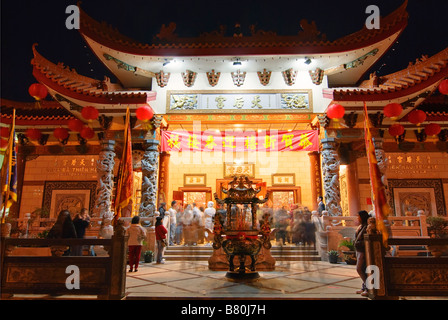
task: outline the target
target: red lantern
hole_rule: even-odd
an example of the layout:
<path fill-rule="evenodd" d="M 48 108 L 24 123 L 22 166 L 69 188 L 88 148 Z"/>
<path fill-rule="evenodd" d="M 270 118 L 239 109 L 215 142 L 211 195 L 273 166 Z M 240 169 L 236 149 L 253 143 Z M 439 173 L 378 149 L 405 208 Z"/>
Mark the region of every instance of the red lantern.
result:
<path fill-rule="evenodd" d="M 48 92 L 47 88 L 43 85 L 39 83 L 34 83 L 36 84 L 32 84 L 29 88 L 29 93 L 32 97 L 38 101 L 42 100 L 43 99 L 47 96 Z"/>
<path fill-rule="evenodd" d="M 64 140 L 68 138 L 69 137 L 69 133 L 68 129 L 64 128 L 57 128 L 55 129 L 54 129 L 53 133 L 56 138 L 60 140 Z"/>
<path fill-rule="evenodd" d="M 81 132 L 84 127 L 84 123 L 80 120 L 78 119 L 72 119 L 68 121 L 68 126 L 71 131 L 80 132 Z"/>
<path fill-rule="evenodd" d="M 9 128 L 7 127 L 1 127 L 0 132 L 0 136 L 5 138 L 9 138 L 10 134 Z"/>
<path fill-rule="evenodd" d="M 399 116 L 402 113 L 403 109 L 401 105 L 397 103 L 390 103 L 385 106 L 383 111 L 385 116 L 391 118 L 395 118 Z"/>
<path fill-rule="evenodd" d="M 1 138 L 0 139 L 0 149 L 5 149 L 8 145 L 8 140 Z"/>
<path fill-rule="evenodd" d="M 395 137 L 400 136 L 404 133 L 405 129 L 402 125 L 398 124 L 394 124 L 390 126 L 388 131 L 390 135 Z"/>
<path fill-rule="evenodd" d="M 444 80 L 440 83 L 438 89 L 439 87 L 439 92 L 444 95 L 448 95 L 448 79 L 447 79 L 445 80 Z"/>
<path fill-rule="evenodd" d="M 86 106 L 88 107 L 84 107 L 81 112 L 83 118 L 89 121 L 95 120 L 98 118 L 99 114 L 98 110 L 95 107 L 91 106 Z"/>
<path fill-rule="evenodd" d="M 39 129 L 31 128 L 29 129 L 27 129 L 25 133 L 28 138 L 32 140 L 39 140 L 42 136 L 42 134 L 40 130 Z"/>
<path fill-rule="evenodd" d="M 152 108 L 146 105 L 142 106 L 140 106 L 136 111 L 136 115 L 138 119 L 145 122 L 151 120 L 154 115 Z"/>
<path fill-rule="evenodd" d="M 441 128 L 439 124 L 433 123 L 426 125 L 424 129 L 426 134 L 429 136 L 432 136 L 437 135 L 441 132 Z"/>
<path fill-rule="evenodd" d="M 338 119 L 343 118 L 343 117 L 345 113 L 345 109 L 342 105 L 338 104 L 334 104 L 330 106 L 327 111 L 327 116 L 331 119 Z"/>
<path fill-rule="evenodd" d="M 92 139 L 94 136 L 94 130 L 87 126 L 83 128 L 80 134 L 82 138 L 87 139 Z"/>
<path fill-rule="evenodd" d="M 426 114 L 424 111 L 420 110 L 415 110 L 408 114 L 408 121 L 414 124 L 419 125 L 425 121 L 426 119 Z"/>

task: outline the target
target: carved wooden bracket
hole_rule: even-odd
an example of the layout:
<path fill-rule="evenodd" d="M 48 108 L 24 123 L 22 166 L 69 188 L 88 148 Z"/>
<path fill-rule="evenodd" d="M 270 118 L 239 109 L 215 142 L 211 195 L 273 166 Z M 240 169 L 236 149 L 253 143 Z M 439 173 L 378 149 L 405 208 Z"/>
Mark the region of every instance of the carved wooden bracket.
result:
<path fill-rule="evenodd" d="M 397 144 L 398 143 L 400 143 L 404 141 L 405 140 L 406 132 L 405 130 L 404 133 L 401 135 L 396 137 Z"/>
<path fill-rule="evenodd" d="M 166 75 L 162 70 L 158 73 L 156 73 L 156 79 L 159 86 L 160 87 L 164 87 L 168 84 L 169 76 L 170 78 L 170 73 L 166 73 Z"/>
<path fill-rule="evenodd" d="M 70 134 L 66 139 L 60 140 L 59 139 L 60 144 L 65 145 L 67 144 L 70 137 Z"/>
<path fill-rule="evenodd" d="M 374 114 L 368 114 L 370 121 L 375 128 L 378 128 L 382 123 L 384 118 L 384 114 L 380 113 L 382 112 L 378 112 Z"/>
<path fill-rule="evenodd" d="M 425 142 L 427 138 L 427 135 L 424 130 L 418 129 L 420 130 L 414 130 L 415 135 L 417 139 L 417 141 L 421 142 Z"/>
<path fill-rule="evenodd" d="M 288 86 L 292 86 L 295 82 L 296 78 L 298 72 L 291 68 L 282 72 L 283 77 L 285 82 Z"/>
<path fill-rule="evenodd" d="M 320 69 L 321 68 L 316 68 L 316 70 L 312 71 L 311 69 L 309 72 L 310 76 L 313 83 L 313 84 L 318 85 L 319 85 L 322 83 L 324 75 L 324 70 Z"/>
<path fill-rule="evenodd" d="M 217 85 L 221 74 L 220 72 L 215 72 L 215 71 L 213 68 L 211 72 L 206 72 L 206 73 L 208 80 L 209 84 L 213 87 Z"/>
<path fill-rule="evenodd" d="M 239 87 L 244 84 L 246 73 L 247 72 L 242 72 L 238 69 L 236 73 L 232 72 L 231 73 L 232 79 L 234 84 Z"/>
<path fill-rule="evenodd" d="M 260 82 L 263 86 L 265 86 L 269 84 L 271 75 L 272 72 L 265 69 L 261 72 L 257 72 Z"/>
<path fill-rule="evenodd" d="M 82 137 L 81 136 L 78 132 L 77 137 L 78 141 L 81 146 L 86 144 L 87 142 L 87 140 Z"/>
<path fill-rule="evenodd" d="M 132 129 L 134 128 L 136 124 L 138 119 L 137 118 L 136 116 L 130 116 L 129 118 L 130 128 Z M 123 116 L 124 122 L 126 121 L 126 116 Z"/>
<path fill-rule="evenodd" d="M 39 140 L 38 141 L 39 144 L 42 145 L 46 145 L 47 142 L 50 135 L 48 134 L 42 134 Z"/>
<path fill-rule="evenodd" d="M 347 114 L 349 113 L 344 114 L 343 119 L 344 117 L 345 123 L 349 128 L 354 128 L 354 127 L 356 124 L 358 116 L 358 114 L 354 112 L 350 112 L 352 113 Z"/>
<path fill-rule="evenodd" d="M 106 116 L 103 114 L 101 114 L 98 119 L 98 121 L 100 124 L 103 130 L 108 130 L 112 124 L 113 118 L 112 116 Z"/>
<path fill-rule="evenodd" d="M 151 120 L 151 125 L 155 128 L 160 128 L 161 125 L 163 120 L 163 116 L 159 116 L 155 115 Z"/>
<path fill-rule="evenodd" d="M 326 128 L 329 126 L 330 122 L 330 118 L 327 117 L 327 115 L 318 115 L 318 120 L 321 127 Z"/>
<path fill-rule="evenodd" d="M 443 129 L 438 135 L 439 141 L 444 142 L 446 142 L 448 139 L 448 129 Z"/>
<path fill-rule="evenodd" d="M 29 139 L 26 135 L 22 133 L 19 133 L 18 132 L 17 137 L 19 141 L 20 145 L 24 146 L 28 144 L 29 143 Z"/>
<path fill-rule="evenodd" d="M 185 86 L 189 87 L 193 86 L 196 79 L 197 73 L 187 69 L 185 73 L 182 73 L 183 83 L 184 81 Z"/>

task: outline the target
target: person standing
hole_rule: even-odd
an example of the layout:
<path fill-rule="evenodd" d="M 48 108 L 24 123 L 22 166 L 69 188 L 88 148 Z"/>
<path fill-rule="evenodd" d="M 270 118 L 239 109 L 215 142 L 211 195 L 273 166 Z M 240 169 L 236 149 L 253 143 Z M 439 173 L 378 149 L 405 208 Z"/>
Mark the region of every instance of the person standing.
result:
<path fill-rule="evenodd" d="M 143 241 L 146 237 L 146 229 L 140 225 L 140 216 L 134 216 L 131 221 L 131 226 L 126 230 L 126 234 L 129 236 L 128 240 L 129 262 L 130 268 L 129 272 L 137 272 L 139 264 L 141 252 Z"/>
<path fill-rule="evenodd" d="M 47 234 L 47 238 L 52 239 L 58 239 L 77 238 L 76 230 L 72 220 L 70 212 L 67 210 L 62 210 L 59 214 L 55 223 Z M 70 248 L 63 253 L 64 257 L 70 255 Z"/>
<path fill-rule="evenodd" d="M 211 241 L 212 239 L 211 235 L 213 232 L 214 223 L 214 219 L 216 212 L 213 201 L 209 201 L 205 210 L 204 213 L 205 218 L 204 218 L 205 238 L 207 243 Z"/>
<path fill-rule="evenodd" d="M 166 203 L 161 203 L 158 210 L 159 211 L 159 215 L 163 218 L 162 219 L 165 217 L 166 209 Z"/>
<path fill-rule="evenodd" d="M 79 214 L 77 214 L 77 215 L 73 221 L 77 236 L 77 238 L 84 238 L 85 236 L 86 229 L 89 227 L 90 223 L 90 217 L 86 208 L 82 208 Z M 73 255 L 80 256 L 82 256 L 82 251 L 83 247 L 81 245 L 74 246 L 73 251 Z"/>
<path fill-rule="evenodd" d="M 363 296 L 368 296 L 368 293 L 366 285 L 367 276 L 365 271 L 366 271 L 365 247 L 364 236 L 366 234 L 367 230 L 369 215 L 367 211 L 363 210 L 358 212 L 358 220 L 360 224 L 357 229 L 355 233 L 355 239 L 354 243 L 356 254 L 356 260 L 357 258 L 356 266 L 356 270 L 362 281 L 362 286 L 361 290 L 356 291 L 357 294 L 361 294 Z"/>
<path fill-rule="evenodd" d="M 317 210 L 319 214 L 319 216 L 321 216 L 323 211 L 325 211 L 325 205 L 323 201 L 323 197 L 321 196 L 320 195 L 317 199 L 318 204 L 318 208 Z"/>
<path fill-rule="evenodd" d="M 159 215 L 156 219 L 155 227 L 155 231 L 157 246 L 157 254 L 156 263 L 158 264 L 165 263 L 163 257 L 164 247 L 165 249 L 166 243 L 166 236 L 168 231 L 167 230 L 163 224 L 162 219 Z"/>
<path fill-rule="evenodd" d="M 169 238 L 169 244 L 170 246 L 174 245 L 175 241 L 175 237 L 177 221 L 177 212 L 178 208 L 177 201 L 173 200 L 171 203 L 171 206 L 169 210 L 168 209 L 170 219 Z"/>

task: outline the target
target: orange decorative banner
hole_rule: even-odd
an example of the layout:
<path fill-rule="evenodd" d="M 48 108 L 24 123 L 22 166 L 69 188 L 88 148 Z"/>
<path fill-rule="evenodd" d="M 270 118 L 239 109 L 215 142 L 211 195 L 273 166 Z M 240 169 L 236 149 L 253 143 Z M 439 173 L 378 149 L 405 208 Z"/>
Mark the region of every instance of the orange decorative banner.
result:
<path fill-rule="evenodd" d="M 162 138 L 161 145 L 162 151 L 235 151 L 239 152 L 250 151 L 262 151 L 266 152 L 277 151 L 318 151 L 319 147 L 318 132 L 313 130 L 290 131 L 279 131 L 273 130 L 260 132 L 250 131 L 227 131 L 224 133 L 219 133 L 215 131 L 194 132 L 180 131 L 162 131 Z"/>

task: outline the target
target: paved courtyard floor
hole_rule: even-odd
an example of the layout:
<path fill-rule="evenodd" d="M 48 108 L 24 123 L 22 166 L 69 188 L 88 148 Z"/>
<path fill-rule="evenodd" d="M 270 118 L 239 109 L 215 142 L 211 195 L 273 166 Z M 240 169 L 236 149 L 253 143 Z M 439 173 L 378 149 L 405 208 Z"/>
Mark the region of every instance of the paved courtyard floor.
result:
<path fill-rule="evenodd" d="M 225 271 L 209 271 L 207 261 L 166 261 L 166 264 L 141 263 L 138 272 L 127 272 L 126 287 L 126 299 L 252 299 L 271 299 L 275 300 L 300 299 L 367 299 L 354 292 L 362 286 L 354 266 L 343 263 L 333 264 L 321 261 L 277 262 L 275 271 L 267 272 L 259 272 L 260 278 L 252 282 L 241 283 L 227 280 Z"/>

